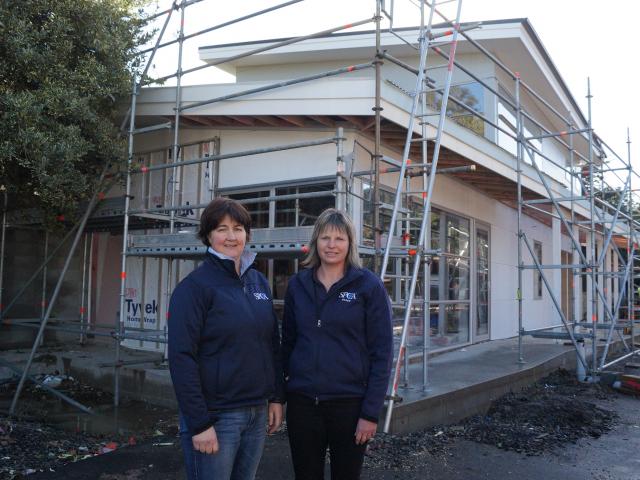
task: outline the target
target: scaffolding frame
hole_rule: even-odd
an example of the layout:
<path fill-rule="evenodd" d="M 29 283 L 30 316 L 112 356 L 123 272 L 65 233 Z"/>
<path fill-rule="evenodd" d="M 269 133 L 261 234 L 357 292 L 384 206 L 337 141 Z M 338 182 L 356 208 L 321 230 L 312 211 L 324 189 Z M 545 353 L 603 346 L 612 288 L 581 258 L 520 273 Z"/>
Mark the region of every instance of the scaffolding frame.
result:
<path fill-rule="evenodd" d="M 526 335 L 570 340 L 576 350 L 578 361 L 590 377 L 638 353 L 635 343 L 636 280 L 640 278 L 640 257 L 637 253 L 639 223 L 633 213 L 634 195 L 632 184 L 631 141 L 627 131 L 628 159 L 622 159 L 604 142 L 595 136 L 591 125 L 591 94 L 589 86 L 587 128 L 577 128 L 569 113 L 561 113 L 468 33 L 482 24 L 460 24 L 461 0 L 457 2 L 456 19 L 448 19 L 437 6 L 451 2 L 419 1 L 420 21 L 417 46 L 393 29 L 394 1 L 386 8 L 384 0 L 375 0 L 376 12 L 372 18 L 281 41 L 208 64 L 183 70 L 183 42 L 217 29 L 260 16 L 303 1 L 291 0 L 185 36 L 185 9 L 203 0 L 173 0 L 172 7 L 151 17 L 165 19 L 153 46 L 139 53 L 148 56 L 143 72 L 133 77 L 130 106 L 122 125 L 128 136 L 128 155 L 126 160 L 119 315 L 114 325 L 91 325 L 91 275 L 85 270 L 91 262 L 93 236 L 85 234 L 80 319 L 60 320 L 53 326 L 47 322 L 57 294 L 45 305 L 46 278 L 43 274 L 43 298 L 41 319 L 7 320 L 13 324 L 39 328 L 26 369 L 18 371 L 22 377 L 11 407 L 13 413 L 25 380 L 33 380 L 28 370 L 45 328 L 79 334 L 81 343 L 88 334 L 115 339 L 114 382 L 114 406 L 120 405 L 120 368 L 131 363 L 121 360 L 120 342 L 129 339 L 166 343 L 166 332 L 125 327 L 125 300 L 128 258 L 139 254 L 131 251 L 129 241 L 131 217 L 154 213 L 165 217 L 171 235 L 183 219 L 178 212 L 186 207 L 197 211 L 207 204 L 176 205 L 180 169 L 188 165 L 268 153 L 331 144 L 336 144 L 336 188 L 318 195 L 335 195 L 337 208 L 347 209 L 349 198 L 360 198 L 351 188 L 352 178 L 372 174 L 374 266 L 382 278 L 404 281 L 400 306 L 403 317 L 402 335 L 397 351 L 384 428 L 388 432 L 395 403 L 402 401 L 398 391 L 409 386 L 409 359 L 407 334 L 418 281 L 423 282 L 422 313 L 423 338 L 418 355 L 422 360 L 422 390 L 427 391 L 429 382 L 428 359 L 431 352 L 428 314 L 432 303 L 429 293 L 431 259 L 444 253 L 431 248 L 431 204 L 436 175 L 475 170 L 471 167 L 438 168 L 438 158 L 450 103 L 516 142 L 518 273 L 518 284 L 515 297 L 518 307 L 518 362 L 524 362 L 522 338 Z M 334 137 L 181 161 L 184 145 L 179 141 L 183 112 L 218 102 L 369 68 L 375 71 L 375 128 L 371 171 L 347 173 L 350 154 L 344 152 L 344 130 L 338 127 Z M 375 56 L 371 62 L 348 66 L 186 105 L 182 98 L 182 78 L 189 73 L 303 41 L 324 36 L 372 22 L 375 26 Z M 385 60 L 417 75 L 404 150 L 400 161 L 383 155 L 381 73 Z M 570 264 L 540 263 L 521 222 L 529 212 L 545 215 L 564 226 L 573 247 Z M 476 111 L 450 93 L 454 68 L 460 70 L 515 111 L 516 124 L 512 130 Z M 149 84 L 175 78 L 174 121 L 136 128 L 136 107 L 141 88 Z M 536 329 L 526 329 L 523 293 L 523 275 L 529 269 L 539 274 L 562 324 Z M 141 209 L 131 209 L 131 177 L 157 170 L 171 171 L 169 206 Z M 454 50 L 460 35 L 514 82 L 514 100 L 457 61 Z M 572 286 L 583 279 L 590 285 L 592 322 L 577 322 L 575 288 L 571 288 L 571 316 L 566 318 L 547 271 L 571 271 Z M 170 162 L 137 169 L 134 165 L 136 137 L 167 128 L 172 134 Z M 419 53 L 419 66 L 413 67 L 384 51 L 381 40 L 383 16 L 389 20 L 388 32 Z M 146 77 L 158 50 L 178 44 L 177 70 L 155 81 Z M 398 174 L 389 232 L 382 228 L 381 176 L 387 174 Z M 570 177 L 570 197 L 555 195 L 539 159 L 561 169 Z M 530 164 L 549 196 L 535 201 L 524 198 L 523 164 Z M 561 165 L 534 146 L 534 140 L 552 139 L 569 153 L 569 165 Z M 525 96 L 551 117 L 567 126 L 560 132 L 551 131 L 526 110 L 522 100 Z M 448 71 L 444 85 L 439 85 L 427 75 L 429 50 L 445 60 Z M 45 261 L 24 287 L 36 279 L 75 230 L 75 246 L 84 232 L 83 223 L 71 229 L 61 243 L 49 253 L 49 240 L 45 240 Z M 7 199 L 5 191 L 0 250 L 0 301 L 2 305 Z M 422 195 L 422 217 L 414 219 L 403 207 L 403 200 L 415 195 Z M 410 155 L 416 118 L 420 124 L 421 162 L 411 163 Z M 624 184 L 615 203 L 606 200 L 613 188 L 604 181 L 605 174 L 617 176 Z M 244 204 L 313 197 L 309 194 L 282 195 L 240 200 Z M 401 247 L 394 246 L 395 232 L 407 232 L 418 223 L 421 228 L 415 246 L 404 233 Z M 180 28 L 177 39 L 163 41 L 173 13 L 180 13 Z M 616 332 L 627 353 L 611 361 L 607 358 Z M 175 256 L 164 255 L 167 265 L 166 301 L 171 294 Z M 616 305 L 610 306 L 607 288 L 601 285 L 619 281 Z M 402 258 L 401 274 L 387 273 L 390 258 Z M 609 245 L 622 267 L 615 271 L 606 264 Z M 426 99 L 429 91 L 441 97 L 440 109 L 430 109 Z M 583 352 L 580 341 L 591 340 L 591 364 Z M 607 334 L 600 358 L 597 354 L 598 331 Z M 623 165 L 605 168 L 605 151 Z M 410 179 L 420 175 L 423 188 L 411 191 Z M 587 156 L 576 147 L 575 139 L 589 143 Z M 614 243 L 613 236 L 626 239 L 626 254 Z M 582 252 L 581 234 L 589 235 L 588 254 Z M 527 135 L 526 123 L 537 126 L 540 135 Z M 23 289 L 2 312 L 2 319 L 20 295 Z M 435 146 L 429 160 L 427 144 Z M 533 263 L 523 261 L 527 251 Z M 626 302 L 626 319 L 620 312 Z M 596 255 L 598 239 L 603 247 Z M 443 20 L 435 26 L 434 16 Z M 589 175 L 582 175 L 586 164 Z M 443 47 L 452 45 L 448 54 Z"/>
<path fill-rule="evenodd" d="M 454 98 L 447 99 L 449 84 L 444 85 L 443 106 L 449 100 L 486 124 L 513 139 L 517 147 L 517 192 L 518 284 L 516 295 L 518 310 L 518 363 L 524 363 L 522 338 L 527 335 L 546 338 L 569 339 L 576 350 L 577 361 L 585 370 L 588 380 L 593 380 L 598 373 L 637 354 L 635 347 L 635 326 L 634 313 L 637 309 L 633 289 L 640 276 L 640 256 L 636 255 L 638 222 L 634 219 L 631 180 L 636 173 L 631 165 L 630 138 L 627 132 L 628 158 L 626 162 L 601 140 L 595 142 L 591 118 L 591 92 L 588 84 L 588 115 L 586 128 L 576 128 L 573 122 L 560 112 L 492 54 L 460 28 L 458 16 L 456 21 L 450 21 L 436 8 L 436 4 L 426 1 L 419 6 L 427 5 L 446 22 L 440 28 L 452 27 L 515 82 L 515 102 L 455 60 L 455 52 L 448 55 L 435 46 L 435 52 L 516 111 L 515 132 L 511 132 Z M 413 121 L 410 117 L 386 249 L 376 248 L 376 255 L 383 254 L 380 278 L 411 278 L 411 283 L 401 305 L 404 315 L 401 340 L 395 358 L 395 366 L 384 426 L 384 432 L 389 430 L 394 402 L 403 400 L 397 393 L 399 388 L 409 388 L 408 374 L 407 333 L 415 291 L 415 285 L 421 253 L 429 265 L 429 258 L 441 253 L 424 249 L 424 245 L 432 246 L 429 216 L 430 204 L 425 205 L 418 246 L 403 245 L 416 258 L 412 275 L 389 275 L 386 268 L 392 252 L 393 231 L 405 229 L 402 239 L 409 238 L 409 221 L 401 226 L 396 214 L 401 210 L 402 187 L 407 168 L 408 148 L 412 140 Z M 572 264 L 544 264 L 539 261 L 521 224 L 526 210 L 541 213 L 561 222 L 571 240 L 576 259 Z M 563 324 L 529 330 L 524 329 L 523 290 L 523 274 L 524 270 L 535 270 L 540 277 Z M 567 320 L 546 272 L 568 270 L 572 272 L 570 295 L 572 317 L 576 311 L 575 283 L 580 268 L 585 269 L 591 284 L 591 307 L 593 322 L 579 322 Z M 557 196 L 549 185 L 546 172 L 538 166 L 536 155 L 570 175 L 570 198 Z M 423 390 L 428 390 L 428 369 L 429 339 L 427 319 L 430 303 L 428 284 L 430 268 L 426 267 L 424 273 L 422 326 L 424 336 L 422 348 Z M 526 154 L 548 196 L 540 200 L 526 200 L 523 194 L 522 167 Z M 550 131 L 523 108 L 521 96 L 527 94 L 544 112 L 564 122 L 567 129 L 559 132 Z M 530 141 L 552 138 L 569 152 L 569 169 L 534 147 Z M 384 52 L 379 56 L 418 75 L 418 86 L 423 72 L 421 42 L 423 24 L 419 34 L 420 65 L 416 69 Z M 606 362 L 616 331 L 626 353 L 614 360 Z M 588 231 L 590 254 L 588 259 L 573 231 L 573 227 Z M 610 246 L 623 268 L 614 272 L 604 263 Z M 619 167 L 605 168 L 604 155 L 605 148 L 623 164 Z M 624 186 L 616 190 L 605 182 L 603 173 L 614 173 Z M 576 203 L 586 201 L 589 206 L 587 220 L 577 220 Z M 588 140 L 588 155 L 584 155 L 574 148 L 574 136 Z M 574 167 L 576 160 L 587 163 L 589 171 L 586 184 Z M 599 284 L 611 278 L 611 298 L 617 293 L 616 305 L 609 308 L 606 288 Z M 525 136 L 525 121 L 535 124 L 542 133 L 536 136 Z M 626 257 L 612 241 L 614 234 L 627 240 Z M 434 170 L 443 126 L 439 125 L 435 135 Z M 605 345 L 598 360 L 598 331 L 606 331 Z M 587 360 L 581 342 L 591 338 L 591 364 Z M 619 197 L 614 205 L 604 199 L 606 191 L 618 193 Z M 627 319 L 619 317 L 623 300 L 627 303 Z M 529 253 L 533 263 L 526 264 L 523 259 L 523 246 Z M 382 10 L 393 24 L 393 1 L 390 11 Z M 553 210 L 549 211 L 534 205 L 552 203 Z M 577 334 L 576 327 L 590 330 L 591 334 Z M 408 95 L 414 96 L 413 116 L 419 88 Z M 622 332 L 623 328 L 629 330 L 630 346 Z M 602 240 L 601 251 L 597 254 L 597 236 Z M 582 194 L 575 193 L 575 179 L 581 188 Z M 561 229 L 552 241 L 562 241 Z M 398 386 L 401 370 L 404 374 L 402 387 Z M 599 185 L 593 181 L 598 173 L 602 176 Z M 427 166 L 425 151 L 420 167 Z M 559 204 L 570 201 L 569 211 Z M 434 82 L 427 79 L 426 85 L 435 89 Z M 593 157 L 596 148 L 602 152 L 597 159 Z M 433 174 L 428 189 L 429 197 L 433 186 Z M 410 46 L 415 47 L 395 33 L 391 32 Z M 626 200 L 629 212 L 622 212 Z M 621 178 L 618 172 L 626 172 L 626 178 Z M 440 119 L 444 120 L 444 112 L 440 112 Z M 377 177 L 381 170 L 376 166 Z M 552 331 L 562 327 L 562 332 Z"/>

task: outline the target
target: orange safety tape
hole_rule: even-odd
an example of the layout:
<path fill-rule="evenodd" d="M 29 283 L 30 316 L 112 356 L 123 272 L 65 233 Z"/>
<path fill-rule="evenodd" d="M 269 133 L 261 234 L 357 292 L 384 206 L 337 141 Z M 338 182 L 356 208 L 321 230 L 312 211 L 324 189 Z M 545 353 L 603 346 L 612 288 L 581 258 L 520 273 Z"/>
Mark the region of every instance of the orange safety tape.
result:
<path fill-rule="evenodd" d="M 457 45 L 457 40 L 453 42 L 452 41 L 452 45 L 450 54 L 449 58 L 448 67 L 447 66 L 448 71 L 452 71 L 453 69 L 454 64 L 455 52 Z"/>

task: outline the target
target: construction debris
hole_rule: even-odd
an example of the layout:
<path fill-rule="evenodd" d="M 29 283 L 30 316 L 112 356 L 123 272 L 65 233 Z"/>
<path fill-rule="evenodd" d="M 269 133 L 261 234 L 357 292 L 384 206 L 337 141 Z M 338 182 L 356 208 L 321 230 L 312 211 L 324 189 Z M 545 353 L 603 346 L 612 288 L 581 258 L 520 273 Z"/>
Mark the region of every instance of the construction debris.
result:
<path fill-rule="evenodd" d="M 447 450 L 458 434 L 454 427 L 436 428 L 413 433 L 406 435 L 395 435 L 378 433 L 367 447 L 364 466 L 370 468 L 378 468 L 386 470 L 412 471 L 423 467 L 427 458 L 433 459 L 434 457 L 445 458 L 448 454 Z"/>
<path fill-rule="evenodd" d="M 538 455 L 568 443 L 575 443 L 578 439 L 588 437 L 597 438 L 612 429 L 618 416 L 596 405 L 593 400 L 603 400 L 611 395 L 610 390 L 597 384 L 580 384 L 571 373 L 564 370 L 559 370 L 520 393 L 510 393 L 495 402 L 485 415 L 473 417 L 464 424 L 464 437 L 470 440 L 493 445 L 504 450 L 510 450 L 529 455 Z"/>
<path fill-rule="evenodd" d="M 636 395 L 640 395 L 640 376 L 634 375 L 622 375 L 619 380 L 614 381 L 612 385 L 613 388 L 627 394 Z"/>
<path fill-rule="evenodd" d="M 368 448 L 364 466 L 405 471 L 420 469 L 427 461 L 447 459 L 449 448 L 458 437 L 527 455 L 540 455 L 583 438 L 597 438 L 611 430 L 618 416 L 594 403 L 604 402 L 616 393 L 607 387 L 599 384 L 586 384 L 578 382 L 573 373 L 560 369 L 520 393 L 510 393 L 495 401 L 486 414 L 473 417 L 457 425 L 433 428 L 402 436 L 378 434 Z"/>
<path fill-rule="evenodd" d="M 163 444 L 175 441 L 177 430 L 177 415 L 172 411 L 137 402 L 126 402 L 121 417 L 126 409 L 136 411 L 135 421 L 126 419 L 114 420 L 111 410 L 111 394 L 54 371 L 39 377 L 56 388 L 88 404 L 99 413 L 91 416 L 79 413 L 36 385 L 27 385 L 21 398 L 20 416 L 13 419 L 0 414 L 0 478 L 17 479 L 38 472 L 55 471 L 64 465 L 98 455 L 106 454 L 121 448 L 150 440 Z M 18 378 L 14 377 L 7 383 L 0 385 L 0 402 L 8 404 L 15 390 Z"/>
<path fill-rule="evenodd" d="M 102 453 L 103 444 L 99 438 L 85 435 L 81 433 L 63 432 L 39 422 L 15 420 L 0 416 L 0 470 L 0 478 L 14 479 L 40 471 L 54 471 L 62 465 L 84 459 Z"/>

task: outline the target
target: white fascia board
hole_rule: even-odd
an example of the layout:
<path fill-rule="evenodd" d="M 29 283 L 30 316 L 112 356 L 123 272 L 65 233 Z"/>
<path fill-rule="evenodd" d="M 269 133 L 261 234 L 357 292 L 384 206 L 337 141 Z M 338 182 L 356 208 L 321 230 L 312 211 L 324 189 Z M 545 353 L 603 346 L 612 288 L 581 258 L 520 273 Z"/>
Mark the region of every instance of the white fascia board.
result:
<path fill-rule="evenodd" d="M 272 90 L 206 105 L 183 111 L 187 115 L 275 115 L 279 114 L 298 115 L 371 115 L 375 85 L 371 79 L 363 78 L 326 78 L 310 82 Z M 142 88 L 136 108 L 138 115 L 173 115 L 175 104 L 175 87 Z M 182 87 L 182 102 L 186 107 L 190 103 L 202 101 L 269 84 L 260 82 L 248 82 L 240 84 L 222 84 Z"/>
<path fill-rule="evenodd" d="M 249 56 L 227 63 L 220 63 L 217 67 L 234 74 L 237 66 L 285 64 L 371 57 L 375 56 L 375 32 L 340 34 L 309 39 Z M 227 58 L 247 53 L 256 49 L 275 45 L 278 40 L 259 42 L 200 47 L 199 52 L 200 60 L 209 63 L 219 62 Z M 521 35 L 521 25 L 518 21 L 511 23 L 489 24 L 468 32 L 477 41 L 513 38 Z M 407 45 L 400 38 L 384 30 L 381 34 L 381 45 L 392 55 L 407 54 Z M 399 29 L 395 32 L 409 42 L 417 43 L 419 29 Z M 466 40 L 460 35 L 458 39 L 459 44 L 458 48 L 464 51 Z M 443 37 L 444 42 L 451 37 Z"/>
<path fill-rule="evenodd" d="M 535 62 L 537 68 L 541 71 L 549 85 L 552 89 L 554 94 L 561 102 L 565 110 L 558 112 L 567 118 L 569 114 L 577 128 L 587 128 L 578 114 L 576 113 L 571 101 L 567 96 L 565 91 L 562 87 L 552 69 L 546 61 L 544 57 L 534 44 L 533 40 L 523 29 L 521 39 L 525 47 Z M 550 113 L 549 115 L 554 115 Z"/>

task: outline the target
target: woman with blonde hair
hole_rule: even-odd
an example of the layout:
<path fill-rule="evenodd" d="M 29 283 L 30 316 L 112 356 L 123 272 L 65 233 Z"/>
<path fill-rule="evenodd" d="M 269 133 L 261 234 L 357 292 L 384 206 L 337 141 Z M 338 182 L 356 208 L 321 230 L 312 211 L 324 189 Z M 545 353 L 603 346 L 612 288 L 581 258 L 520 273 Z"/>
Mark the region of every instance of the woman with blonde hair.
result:
<path fill-rule="evenodd" d="M 323 479 L 326 450 L 330 450 L 332 479 L 348 480 L 359 478 L 366 444 L 375 434 L 388 383 L 392 357 L 391 307 L 387 293 L 378 276 L 360 266 L 354 224 L 346 214 L 336 209 L 327 209 L 317 218 L 304 265 L 308 268 L 299 272 L 289 282 L 285 300 L 282 353 L 287 395 L 287 425 L 296 479 Z"/>

